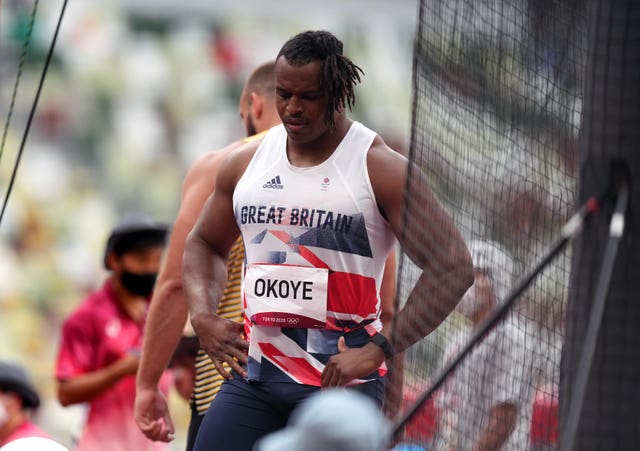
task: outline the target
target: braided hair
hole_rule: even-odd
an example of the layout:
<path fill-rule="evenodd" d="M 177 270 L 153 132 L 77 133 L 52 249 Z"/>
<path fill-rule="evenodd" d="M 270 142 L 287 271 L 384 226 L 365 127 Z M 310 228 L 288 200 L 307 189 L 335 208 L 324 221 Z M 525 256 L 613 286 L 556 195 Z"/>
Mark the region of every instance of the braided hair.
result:
<path fill-rule="evenodd" d="M 332 131 L 335 127 L 333 113 L 347 106 L 350 110 L 355 102 L 354 86 L 361 81 L 360 74 L 364 74 L 361 68 L 356 65 L 348 58 L 343 55 L 343 43 L 328 31 L 305 31 L 289 39 L 283 46 L 278 54 L 276 60 L 283 56 L 291 66 L 300 66 L 308 64 L 314 61 L 321 61 L 320 79 L 327 101 L 324 117 L 325 122 Z"/>

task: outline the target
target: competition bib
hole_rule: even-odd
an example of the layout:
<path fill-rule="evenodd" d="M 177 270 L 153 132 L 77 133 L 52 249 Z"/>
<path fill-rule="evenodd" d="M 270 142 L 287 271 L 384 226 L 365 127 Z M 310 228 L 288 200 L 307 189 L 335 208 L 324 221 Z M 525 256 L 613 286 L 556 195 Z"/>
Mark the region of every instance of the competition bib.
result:
<path fill-rule="evenodd" d="M 250 264 L 247 268 L 244 281 L 245 295 L 250 319 L 254 324 L 264 326 L 307 328 L 324 328 L 326 323 L 327 303 L 328 268 L 321 268 L 290 266 Z"/>

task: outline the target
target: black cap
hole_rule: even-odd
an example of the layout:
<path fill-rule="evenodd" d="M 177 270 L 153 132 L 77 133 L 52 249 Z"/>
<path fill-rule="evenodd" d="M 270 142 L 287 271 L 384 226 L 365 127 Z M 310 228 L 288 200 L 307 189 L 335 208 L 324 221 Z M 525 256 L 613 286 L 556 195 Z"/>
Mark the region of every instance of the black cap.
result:
<path fill-rule="evenodd" d="M 40 404 L 40 399 L 38 394 L 32 384 L 29 376 L 25 368 L 15 363 L 4 361 L 0 361 L 0 390 L 16 393 L 22 398 L 24 407 L 31 408 L 37 408 Z"/>
<path fill-rule="evenodd" d="M 110 270 L 107 258 L 110 252 L 115 252 L 118 256 L 126 252 L 136 250 L 142 250 L 151 247 L 165 244 L 169 228 L 168 224 L 159 222 L 144 214 L 138 213 L 126 215 L 118 225 L 114 228 L 110 234 L 106 244 L 104 258 L 104 266 Z"/>

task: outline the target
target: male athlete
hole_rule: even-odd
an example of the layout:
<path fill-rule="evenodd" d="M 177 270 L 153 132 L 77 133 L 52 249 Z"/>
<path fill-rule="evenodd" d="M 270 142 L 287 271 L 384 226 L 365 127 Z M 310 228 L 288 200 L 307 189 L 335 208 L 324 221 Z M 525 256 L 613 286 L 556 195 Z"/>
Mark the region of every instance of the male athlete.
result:
<path fill-rule="evenodd" d="M 193 325 L 202 345 L 226 380 L 205 416 L 196 441 L 195 450 L 250 450 L 260 437 L 285 425 L 293 408 L 322 387 L 352 386 L 381 403 L 385 360 L 428 334 L 444 320 L 473 281 L 471 259 L 459 231 L 433 194 L 419 168 L 411 167 L 412 179 L 429 222 L 404 214 L 403 207 L 409 165 L 406 158 L 389 148 L 375 132 L 348 118 L 344 108 L 353 106 L 355 85 L 360 79 L 360 69 L 342 54 L 342 43 L 328 31 L 308 31 L 292 37 L 280 50 L 275 67 L 276 107 L 283 124 L 271 129 L 259 143 L 248 143 L 228 156 L 220 167 L 214 194 L 209 198 L 185 245 L 183 281 Z M 404 250 L 423 271 L 404 308 L 397 313 L 398 338 L 389 343 L 390 324 L 380 324 L 380 289 L 385 260 L 398 238 Z M 215 314 L 226 283 L 226 263 L 231 247 L 241 232 L 245 243 L 246 269 L 244 284 L 245 327 Z"/>
<path fill-rule="evenodd" d="M 136 420 L 143 433 L 153 440 L 168 441 L 172 439 L 174 427 L 165 399 L 158 387 L 159 378 L 179 340 L 187 315 L 187 305 L 182 291 L 181 274 L 182 253 L 187 234 L 193 226 L 205 200 L 213 191 L 217 171 L 221 161 L 234 149 L 245 143 L 260 139 L 269 128 L 281 122 L 275 107 L 274 61 L 261 65 L 248 77 L 240 99 L 239 110 L 248 138 L 235 142 L 223 149 L 207 153 L 195 163 L 185 178 L 181 208 L 174 224 L 166 258 L 161 269 L 148 316 L 143 348 L 143 355 L 137 377 L 137 397 L 135 407 Z M 201 350 L 196 361 L 196 374 L 191 406 L 192 412 L 187 441 L 187 451 L 191 451 L 201 421 L 223 380 L 205 352 Z M 244 258 L 244 249 L 240 238 L 231 250 L 227 265 L 228 280 L 224 295 L 218 308 L 218 315 L 237 322 L 242 322 L 242 309 L 240 292 L 242 265 Z M 391 323 L 395 288 L 395 257 L 392 251 L 387 260 L 381 295 L 383 299 L 382 321 Z"/>
<path fill-rule="evenodd" d="M 174 427 L 165 398 L 158 386 L 161 374 L 167 366 L 181 336 L 187 319 L 187 305 L 183 295 L 181 277 L 182 254 L 186 237 L 196 220 L 203 204 L 214 188 L 217 171 L 221 161 L 234 149 L 262 137 L 260 133 L 279 123 L 274 97 L 274 61 L 260 65 L 247 79 L 239 104 L 240 114 L 249 137 L 235 142 L 222 149 L 205 154 L 192 167 L 185 178 L 181 206 L 172 230 L 168 251 L 160 271 L 147 319 L 141 360 L 137 375 L 137 384 L 135 408 L 135 419 L 142 432 L 152 440 L 169 441 L 173 438 Z M 192 414 L 188 436 L 187 450 L 191 450 L 201 420 L 222 381 L 206 353 L 201 352 L 196 361 L 196 378 L 191 408 Z M 232 249 L 229 261 L 229 283 L 221 300 L 217 314 L 231 321 L 242 321 L 242 311 L 239 297 L 242 263 L 244 258 L 243 243 L 239 239 Z"/>

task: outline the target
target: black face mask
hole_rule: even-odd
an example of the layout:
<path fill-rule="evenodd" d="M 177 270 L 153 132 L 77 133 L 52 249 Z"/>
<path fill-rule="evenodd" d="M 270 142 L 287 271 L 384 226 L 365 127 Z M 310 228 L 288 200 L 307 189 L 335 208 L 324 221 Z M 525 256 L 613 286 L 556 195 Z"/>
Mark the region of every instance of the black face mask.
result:
<path fill-rule="evenodd" d="M 153 290 L 157 275 L 156 273 L 137 274 L 126 271 L 123 271 L 121 275 L 121 280 L 122 284 L 130 293 L 146 297 L 150 295 Z"/>

